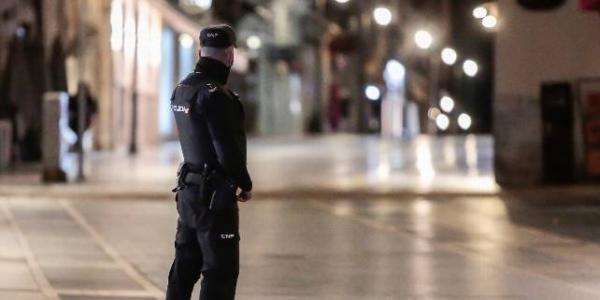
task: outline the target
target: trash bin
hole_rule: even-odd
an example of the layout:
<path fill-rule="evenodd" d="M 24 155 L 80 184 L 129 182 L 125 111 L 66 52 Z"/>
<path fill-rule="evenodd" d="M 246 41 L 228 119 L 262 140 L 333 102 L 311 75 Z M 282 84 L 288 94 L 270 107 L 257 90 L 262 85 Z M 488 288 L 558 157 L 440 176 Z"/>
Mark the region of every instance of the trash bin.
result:
<path fill-rule="evenodd" d="M 0 120 L 0 170 L 4 170 L 8 168 L 11 162 L 12 142 L 12 127 L 11 123 L 7 120 Z"/>
<path fill-rule="evenodd" d="M 43 132 L 42 147 L 43 161 L 42 178 L 44 182 L 66 182 L 66 174 L 62 167 L 62 163 L 68 150 L 68 143 L 65 137 L 65 133 L 70 130 L 68 126 L 68 94 L 64 92 L 48 92 L 44 94 L 43 109 Z"/>

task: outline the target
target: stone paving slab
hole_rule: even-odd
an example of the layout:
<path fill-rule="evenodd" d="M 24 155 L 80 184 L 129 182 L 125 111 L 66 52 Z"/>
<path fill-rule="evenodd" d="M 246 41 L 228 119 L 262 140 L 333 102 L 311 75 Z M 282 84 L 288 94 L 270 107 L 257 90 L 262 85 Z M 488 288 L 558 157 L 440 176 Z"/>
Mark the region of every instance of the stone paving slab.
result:
<path fill-rule="evenodd" d="M 47 300 L 45 296 L 41 293 L 40 292 L 20 291 L 13 291 L 9 290 L 0 290 L 0 299 L 13 300 Z"/>
<path fill-rule="evenodd" d="M 72 268 L 67 265 L 62 267 L 44 267 L 43 270 L 48 279 L 53 286 L 58 289 L 73 289 L 94 290 L 98 289 L 109 290 L 139 290 L 142 288 L 137 284 L 122 271 L 117 269 L 84 268 Z"/>
<path fill-rule="evenodd" d="M 0 268 L 1 272 L 0 281 L 0 290 L 10 289 L 26 291 L 33 291 L 37 290 L 37 285 L 34 279 L 31 274 L 29 267 L 25 260 L 0 260 Z"/>
<path fill-rule="evenodd" d="M 61 296 L 61 300 L 154 300 L 154 298 L 144 297 L 108 297 L 104 296 L 100 297 L 86 296 Z"/>
<path fill-rule="evenodd" d="M 8 222 L 4 222 L 0 221 L 0 260 L 5 259 L 17 259 L 22 258 L 22 253 L 18 242 L 16 238 L 12 228 L 9 226 Z"/>

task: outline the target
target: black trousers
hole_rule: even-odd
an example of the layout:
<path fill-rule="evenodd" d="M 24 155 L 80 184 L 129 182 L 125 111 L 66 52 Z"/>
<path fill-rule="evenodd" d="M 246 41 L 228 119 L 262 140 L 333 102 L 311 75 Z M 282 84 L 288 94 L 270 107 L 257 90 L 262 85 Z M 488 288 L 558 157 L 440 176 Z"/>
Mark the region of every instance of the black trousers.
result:
<path fill-rule="evenodd" d="M 233 300 L 235 296 L 236 285 L 239 272 L 239 216 L 237 206 L 232 208 L 219 211 L 208 210 L 208 205 L 199 205 L 190 214 L 191 205 L 178 196 L 178 210 L 180 215 L 177 226 L 175 245 L 175 257 L 169 273 L 167 293 L 167 300 L 190 300 L 194 285 L 202 275 L 201 285 L 200 300 Z"/>

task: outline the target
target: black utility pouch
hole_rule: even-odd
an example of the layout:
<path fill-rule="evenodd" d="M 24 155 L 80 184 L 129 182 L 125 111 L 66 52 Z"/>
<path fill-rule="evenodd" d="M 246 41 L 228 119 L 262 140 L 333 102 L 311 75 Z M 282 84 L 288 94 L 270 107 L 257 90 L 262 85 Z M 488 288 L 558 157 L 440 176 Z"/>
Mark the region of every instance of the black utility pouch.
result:
<path fill-rule="evenodd" d="M 172 193 L 176 193 L 186 187 L 186 185 L 184 181 L 186 176 L 187 176 L 188 170 L 189 172 L 188 165 L 185 163 L 180 163 L 178 167 L 177 174 L 177 178 L 176 187 L 172 189 Z"/>
<path fill-rule="evenodd" d="M 203 214 L 202 204 L 199 200 L 198 190 L 198 186 L 194 185 L 189 185 L 181 189 L 176 192 L 177 205 L 177 209 L 180 219 L 188 226 L 194 228 L 196 227 L 196 221 L 198 217 Z"/>
<path fill-rule="evenodd" d="M 209 167 L 205 164 L 201 174 L 202 178 L 198 183 L 198 194 L 201 200 L 203 201 L 207 201 L 211 195 L 211 194 L 213 188 L 211 182 L 210 184 L 209 175 Z"/>
<path fill-rule="evenodd" d="M 219 211 L 228 209 L 232 209 L 236 207 L 236 195 L 237 187 L 229 182 L 223 182 L 215 187 L 210 200 L 209 209 L 215 211 Z"/>

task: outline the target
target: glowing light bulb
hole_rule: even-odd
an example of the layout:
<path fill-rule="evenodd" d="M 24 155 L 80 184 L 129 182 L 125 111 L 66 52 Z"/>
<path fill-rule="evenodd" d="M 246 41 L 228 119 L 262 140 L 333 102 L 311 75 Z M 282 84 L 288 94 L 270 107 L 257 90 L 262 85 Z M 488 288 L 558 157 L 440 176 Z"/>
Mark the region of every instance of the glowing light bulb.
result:
<path fill-rule="evenodd" d="M 481 6 L 477 6 L 479 7 L 474 8 L 473 13 L 473 17 L 477 18 L 478 19 L 482 19 L 488 15 L 488 11 L 485 7 Z"/>
<path fill-rule="evenodd" d="M 384 7 L 376 7 L 373 12 L 373 16 L 375 20 L 376 23 L 382 26 L 386 26 L 390 24 L 392 20 L 392 14 L 390 10 L 388 8 Z"/>
<path fill-rule="evenodd" d="M 381 94 L 380 89 L 377 87 L 373 85 L 370 85 L 365 88 L 365 95 L 369 100 L 374 101 L 378 100 L 380 98 Z"/>
<path fill-rule="evenodd" d="M 450 124 L 450 119 L 444 114 L 440 114 L 436 117 L 435 121 L 436 125 L 440 130 L 444 131 L 448 129 Z"/>
<path fill-rule="evenodd" d="M 470 77 L 474 77 L 478 72 L 479 66 L 478 68 L 478 64 L 473 60 L 469 59 L 463 63 L 463 70 L 466 75 Z"/>
<path fill-rule="evenodd" d="M 451 97 L 447 96 L 445 96 L 440 99 L 440 107 L 444 112 L 449 113 L 453 110 L 455 106 L 455 102 L 454 101 Z"/>
<path fill-rule="evenodd" d="M 418 47 L 422 49 L 426 49 L 430 48 L 433 43 L 433 38 L 431 34 L 427 31 L 423 30 L 420 30 L 415 33 L 414 38 L 415 42 Z"/>
<path fill-rule="evenodd" d="M 458 120 L 458 124 L 461 129 L 466 130 L 470 129 L 471 125 L 472 125 L 472 121 L 471 117 L 467 114 L 465 113 L 463 113 L 459 115 Z"/>
<path fill-rule="evenodd" d="M 441 57 L 443 62 L 448 65 L 452 65 L 456 63 L 458 55 L 456 51 L 454 49 L 450 48 L 444 48 L 441 53 Z"/>
<path fill-rule="evenodd" d="M 258 36 L 254 35 L 247 37 L 246 43 L 249 49 L 254 50 L 256 50 L 262 47 L 262 41 Z"/>
<path fill-rule="evenodd" d="M 496 27 L 497 25 L 497 19 L 495 16 L 489 15 L 482 19 L 482 24 L 485 28 L 492 29 Z"/>

